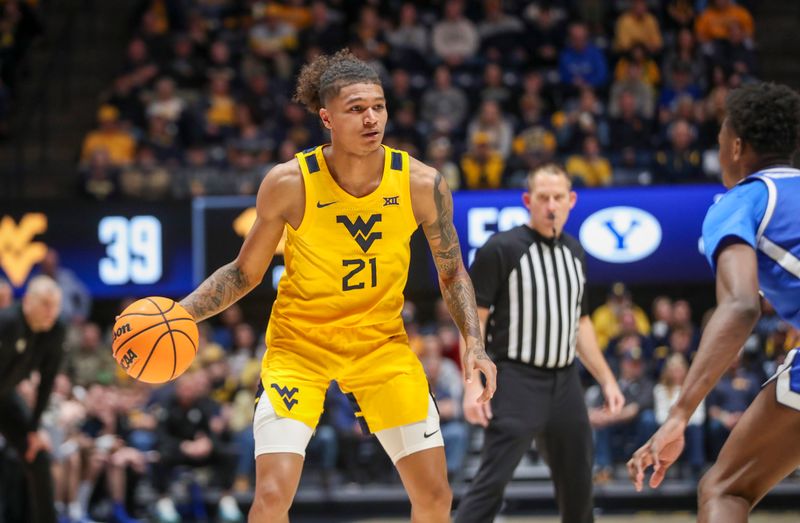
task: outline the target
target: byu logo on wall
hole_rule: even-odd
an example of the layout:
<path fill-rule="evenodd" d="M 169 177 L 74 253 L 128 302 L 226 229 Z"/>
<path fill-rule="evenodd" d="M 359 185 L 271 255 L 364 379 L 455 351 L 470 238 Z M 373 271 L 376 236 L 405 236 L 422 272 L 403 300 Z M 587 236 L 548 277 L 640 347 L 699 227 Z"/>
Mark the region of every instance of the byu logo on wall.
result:
<path fill-rule="evenodd" d="M 582 224 L 579 233 L 579 239 L 584 248 L 593 256 L 603 261 L 614 263 L 624 263 L 637 261 L 645 258 L 654 252 L 661 243 L 662 233 L 661 227 L 657 219 L 649 213 L 638 208 L 625 206 L 616 206 L 603 209 L 592 214 Z"/>

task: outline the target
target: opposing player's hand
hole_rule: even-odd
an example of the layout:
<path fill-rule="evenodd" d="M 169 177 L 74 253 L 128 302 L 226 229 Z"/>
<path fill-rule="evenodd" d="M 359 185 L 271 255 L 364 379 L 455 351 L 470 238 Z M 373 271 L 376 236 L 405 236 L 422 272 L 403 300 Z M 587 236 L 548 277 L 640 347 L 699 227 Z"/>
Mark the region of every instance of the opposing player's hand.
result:
<path fill-rule="evenodd" d="M 34 431 L 27 434 L 27 448 L 25 454 L 25 460 L 30 463 L 34 461 L 36 457 L 41 450 L 47 450 L 47 446 L 46 443 L 38 432 Z"/>
<path fill-rule="evenodd" d="M 667 470 L 679 457 L 684 447 L 684 434 L 687 422 L 681 418 L 669 417 L 648 442 L 636 451 L 627 464 L 629 476 L 637 491 L 642 491 L 645 471 L 648 467 L 653 466 L 653 473 L 648 484 L 653 488 L 657 488 L 663 480 Z"/>
<path fill-rule="evenodd" d="M 605 407 L 612 416 L 620 413 L 625 403 L 625 399 L 616 381 L 609 380 L 609 382 L 603 388 L 603 393 L 605 400 Z"/>
<path fill-rule="evenodd" d="M 463 409 L 465 420 L 470 423 L 475 425 L 479 425 L 486 428 L 493 415 L 490 402 L 479 403 L 479 399 L 484 392 L 484 387 L 480 382 L 469 384 L 465 387 L 463 398 Z"/>
<path fill-rule="evenodd" d="M 482 346 L 478 348 L 467 348 L 463 364 L 464 380 L 467 384 L 471 384 L 473 379 L 473 370 L 477 370 L 485 376 L 486 380 L 484 391 L 476 400 L 480 403 L 486 403 L 491 399 L 496 389 L 496 368 L 494 364 L 488 356 Z"/>

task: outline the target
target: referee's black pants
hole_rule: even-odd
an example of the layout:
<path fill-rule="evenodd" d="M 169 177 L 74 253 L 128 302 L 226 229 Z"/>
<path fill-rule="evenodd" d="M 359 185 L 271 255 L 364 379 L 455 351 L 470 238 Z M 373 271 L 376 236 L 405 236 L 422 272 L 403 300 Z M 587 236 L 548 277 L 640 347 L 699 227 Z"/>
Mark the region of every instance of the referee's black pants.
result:
<path fill-rule="evenodd" d="M 25 453 L 28 447 L 27 439 L 29 422 L 21 414 L 27 410 L 20 397 L 13 393 L 9 396 L 0 398 L 0 432 L 6 440 L 9 446 L 15 450 L 24 470 L 28 496 L 28 516 L 25 522 L 34 523 L 55 523 L 57 519 L 54 504 L 54 492 L 51 471 L 51 461 L 48 452 L 41 450 L 32 463 L 25 460 Z"/>
<path fill-rule="evenodd" d="M 500 362 L 498 366 L 497 389 L 491 402 L 493 417 L 486 429 L 479 470 L 459 505 L 455 523 L 491 523 L 501 507 L 504 491 L 522 457 L 530 448 L 535 437 L 537 449 L 551 470 L 556 499 L 563 523 L 593 523 L 592 477 L 593 451 L 591 430 L 577 369 L 574 364 L 560 370 L 545 370 L 511 362 Z"/>

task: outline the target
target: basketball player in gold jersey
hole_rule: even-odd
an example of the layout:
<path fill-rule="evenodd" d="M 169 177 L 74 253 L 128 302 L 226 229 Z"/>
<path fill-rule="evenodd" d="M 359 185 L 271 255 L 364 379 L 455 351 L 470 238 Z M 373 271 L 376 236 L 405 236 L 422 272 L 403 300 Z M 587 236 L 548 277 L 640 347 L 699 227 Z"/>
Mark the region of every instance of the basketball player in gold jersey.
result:
<path fill-rule="evenodd" d="M 250 522 L 285 522 L 301 476 L 305 449 L 320 416 L 329 382 L 334 379 L 349 397 L 363 426 L 376 435 L 396 466 L 412 503 L 412 521 L 430 523 L 449 521 L 452 496 L 448 483 L 438 413 L 419 360 L 410 350 L 401 315 L 410 254 L 410 235 L 422 224 L 438 271 L 442 294 L 467 344 L 462 355 L 465 380 L 472 381 L 474 369 L 483 373 L 488 384 L 479 402 L 488 402 L 495 390 L 495 366 L 486 355 L 479 325 L 473 288 L 462 261 L 458 239 L 452 221 L 452 197 L 442 174 L 401 152 L 381 145 L 387 118 L 384 93 L 377 73 L 347 51 L 318 58 L 301 70 L 295 98 L 320 117 L 324 126 L 331 131 L 331 143 L 298 153 L 292 161 L 275 166 L 264 178 L 257 196 L 257 218 L 235 261 L 219 269 L 181 303 L 199 322 L 222 311 L 260 283 L 282 234 L 286 228 L 285 269 L 270 318 L 260 391 L 254 421 L 257 478 Z"/>

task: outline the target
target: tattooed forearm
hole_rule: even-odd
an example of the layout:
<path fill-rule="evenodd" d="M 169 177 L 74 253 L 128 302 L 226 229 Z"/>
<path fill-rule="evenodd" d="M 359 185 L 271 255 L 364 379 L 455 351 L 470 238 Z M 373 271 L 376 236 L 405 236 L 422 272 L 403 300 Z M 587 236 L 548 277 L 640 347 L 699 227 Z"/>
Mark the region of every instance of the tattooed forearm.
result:
<path fill-rule="evenodd" d="M 441 174 L 437 172 L 434 182 L 433 197 L 436 209 L 436 221 L 423 226 L 425 234 L 429 241 L 435 264 L 440 275 L 445 279 L 456 275 L 463 266 L 461 258 L 460 244 L 453 223 L 453 205 L 452 196 Z"/>
<path fill-rule="evenodd" d="M 179 303 L 199 322 L 220 312 L 221 312 L 250 291 L 253 286 L 246 275 L 232 262 L 217 270 L 200 285 L 197 289 Z"/>
<path fill-rule="evenodd" d="M 467 347 L 474 351 L 478 360 L 485 356 L 484 349 L 473 286 L 468 275 L 464 274 L 449 281 L 441 280 L 442 295 L 455 322 L 467 343 Z"/>

